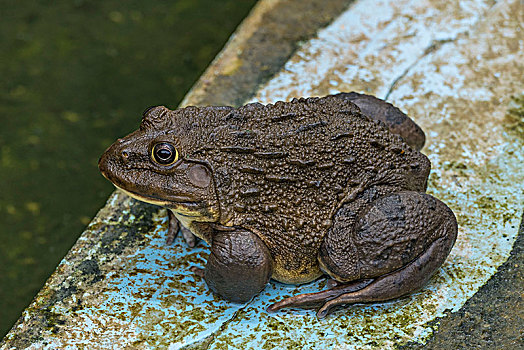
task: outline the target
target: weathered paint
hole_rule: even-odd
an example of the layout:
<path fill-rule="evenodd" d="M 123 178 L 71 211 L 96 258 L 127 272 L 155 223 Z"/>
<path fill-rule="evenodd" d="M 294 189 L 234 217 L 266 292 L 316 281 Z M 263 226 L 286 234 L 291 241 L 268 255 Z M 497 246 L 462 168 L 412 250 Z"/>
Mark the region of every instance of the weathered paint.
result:
<path fill-rule="evenodd" d="M 308 44 L 287 63 L 285 69 L 267 84 L 254 99 L 265 102 L 305 95 L 322 95 L 338 91 L 364 91 L 386 98 L 412 116 L 427 132 L 426 153 L 432 161 L 433 167 L 428 191 L 448 204 L 458 216 L 459 234 L 456 245 L 443 267 L 421 294 L 412 296 L 408 305 L 399 301 L 378 306 L 352 307 L 351 328 L 357 335 L 349 344 L 342 340 L 338 345 L 343 348 L 389 347 L 412 338 L 421 341 L 433 331 L 430 321 L 443 316 L 449 310 L 456 311 L 483 285 L 507 258 L 517 234 L 523 203 L 524 179 L 522 141 L 507 135 L 505 116 L 512 95 L 524 93 L 524 68 L 523 37 L 520 27 L 522 4 L 516 1 L 493 2 L 489 1 L 434 2 L 426 1 L 360 1 Z M 335 344 L 343 334 L 339 328 L 329 326 Z M 368 310 L 378 307 L 387 309 L 367 315 Z M 346 311 L 337 321 L 347 316 Z M 400 327 L 398 320 L 406 321 Z"/>
<path fill-rule="evenodd" d="M 382 1 L 357 1 L 315 39 L 304 44 L 280 72 L 260 90 L 256 99 L 265 103 L 296 96 L 323 95 L 333 92 L 354 90 L 372 93 L 385 97 L 403 109 L 427 131 L 426 153 L 433 163 L 429 191 L 452 207 L 459 220 L 459 238 L 448 260 L 424 290 L 399 300 L 371 305 L 353 305 L 319 321 L 312 310 L 286 310 L 273 314 L 264 312 L 267 305 L 284 297 L 324 289 L 324 279 L 301 287 L 271 283 L 264 292 L 245 305 L 224 302 L 212 296 L 203 281 L 188 271 L 191 266 L 203 267 L 208 250 L 203 245 L 191 250 L 178 238 L 172 247 L 165 245 L 166 225 L 165 211 L 142 205 L 117 191 L 59 267 L 50 284 L 24 313 L 25 321 L 9 334 L 5 342 L 27 333 L 36 314 L 45 316 L 48 328 L 34 338 L 32 348 L 160 348 L 177 349 L 190 347 L 215 349 L 236 348 L 386 349 L 411 341 L 424 341 L 437 327 L 433 320 L 461 307 L 507 258 L 516 236 L 523 204 L 524 174 L 523 140 L 518 128 L 523 114 L 507 113 L 509 107 L 516 111 L 523 107 L 510 100 L 512 95 L 523 96 L 524 42 L 521 25 L 522 4 L 518 1 Z M 125 208 L 121 214 L 111 208 Z"/>

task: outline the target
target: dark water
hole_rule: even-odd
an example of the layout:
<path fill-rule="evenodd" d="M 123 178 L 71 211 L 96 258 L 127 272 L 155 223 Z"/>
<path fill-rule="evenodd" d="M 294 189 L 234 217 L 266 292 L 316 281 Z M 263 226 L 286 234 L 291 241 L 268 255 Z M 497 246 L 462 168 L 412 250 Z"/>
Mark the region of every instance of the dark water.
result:
<path fill-rule="evenodd" d="M 5 334 L 42 285 L 113 190 L 112 185 L 99 174 L 97 167 L 98 156 L 118 137 L 123 136 L 138 126 L 141 113 L 147 106 L 161 104 L 174 108 L 224 44 L 232 32 L 254 4 L 256 0 L 99 1 L 77 0 L 33 1 L 5 0 L 0 3 L 0 134 L 0 337 Z"/>

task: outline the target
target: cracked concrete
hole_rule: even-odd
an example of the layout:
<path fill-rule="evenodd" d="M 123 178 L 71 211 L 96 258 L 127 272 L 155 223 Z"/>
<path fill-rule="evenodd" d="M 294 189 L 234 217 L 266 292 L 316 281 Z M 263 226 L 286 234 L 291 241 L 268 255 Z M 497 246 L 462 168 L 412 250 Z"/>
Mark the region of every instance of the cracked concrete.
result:
<path fill-rule="evenodd" d="M 480 12 L 477 16 L 474 22 L 468 27 L 463 28 L 461 31 L 454 33 L 456 35 L 446 38 L 442 38 L 436 39 L 430 42 L 428 46 L 423 50 L 423 54 L 417 57 L 414 62 L 409 65 L 398 77 L 396 77 L 390 85 L 387 92 L 383 98 L 386 100 L 388 100 L 395 87 L 400 80 L 407 76 L 411 69 L 417 65 L 421 60 L 431 53 L 439 50 L 443 45 L 457 41 L 461 37 L 463 38 L 469 35 L 470 31 L 477 26 L 480 21 L 486 17 L 486 14 L 490 12 L 496 4 L 496 1 L 491 1 L 492 5 L 488 8 Z"/>
<path fill-rule="evenodd" d="M 360 1 L 355 4 L 315 38 L 302 47 L 286 64 L 283 70 L 272 79 L 273 89 L 280 89 L 280 92 L 274 92 L 272 99 L 287 100 L 294 96 L 324 95 L 340 91 L 358 90 L 372 93 L 384 99 L 392 84 L 429 52 L 436 42 L 454 40 L 467 34 L 494 5 L 496 1 L 475 1 L 439 3 L 431 1 L 401 1 L 394 3 L 378 1 Z M 269 90 L 262 88 L 253 100 L 268 101 Z"/>
<path fill-rule="evenodd" d="M 394 78 L 393 82 L 389 86 L 388 90 L 383 98 L 384 100 L 388 100 L 395 87 L 400 80 L 407 76 L 411 69 L 417 65 L 421 60 L 429 54 L 439 49 L 443 45 L 455 41 L 457 37 L 446 39 L 441 39 L 431 42 L 424 50 L 423 54 L 420 56 L 401 73 L 398 77 Z"/>
<path fill-rule="evenodd" d="M 522 281 L 522 234 L 517 231 L 522 219 L 524 175 L 522 168 L 524 138 L 519 128 L 524 122 L 524 104 L 509 112 L 511 97 L 524 94 L 524 41 L 522 29 L 522 2 L 469 0 L 460 2 L 361 0 L 355 2 L 290 57 L 292 49 L 268 58 L 261 51 L 255 56 L 241 56 L 254 43 L 247 38 L 282 38 L 281 34 L 272 35 L 276 20 L 274 11 L 293 13 L 293 7 L 283 10 L 289 2 L 263 1 L 247 23 L 256 23 L 256 29 L 245 25 L 217 59 L 186 99 L 186 104 L 206 104 L 218 98 L 222 103 L 237 104 L 255 94 L 255 99 L 265 103 L 297 96 L 318 95 L 353 90 L 385 96 L 415 119 L 427 133 L 425 152 L 434 164 L 428 191 L 448 203 L 456 213 L 459 223 L 459 238 L 444 266 L 423 290 L 400 300 L 370 305 L 354 305 L 320 321 L 315 318 L 313 310 L 287 310 L 273 314 L 265 313 L 266 306 L 283 297 L 326 288 L 324 279 L 300 287 L 271 282 L 262 293 L 245 305 L 227 303 L 213 296 L 200 278 L 187 272 L 191 266 L 203 267 L 208 250 L 203 244 L 191 250 L 178 238 L 172 247 L 165 245 L 166 220 L 164 211 L 135 201 L 118 192 L 112 196 L 2 343 L 0 349 L 109 348 L 221 349 L 298 348 L 322 349 L 455 348 L 517 348 L 524 345 L 519 331 L 524 325 L 518 311 Z M 240 56 L 248 72 L 266 64 L 271 66 L 272 78 L 257 71 L 246 80 L 240 77 L 247 72 L 237 67 Z M 328 21 L 310 21 L 316 24 L 303 32 L 311 34 Z M 235 96 L 236 80 L 244 91 Z M 315 1 L 309 1 L 307 7 L 315 8 Z M 285 47 L 296 48 L 298 43 L 294 42 Z M 498 329 L 505 333 L 501 336 L 495 335 Z"/>

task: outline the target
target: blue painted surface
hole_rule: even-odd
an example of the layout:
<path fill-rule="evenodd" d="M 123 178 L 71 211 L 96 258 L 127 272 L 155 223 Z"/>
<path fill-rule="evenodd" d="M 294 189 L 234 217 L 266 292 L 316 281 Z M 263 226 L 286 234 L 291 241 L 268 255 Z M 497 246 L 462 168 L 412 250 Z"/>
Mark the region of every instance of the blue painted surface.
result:
<path fill-rule="evenodd" d="M 311 42 L 304 44 L 282 72 L 261 89 L 258 96 L 262 102 L 273 102 L 280 97 L 327 94 L 333 90 L 387 91 L 392 101 L 413 116 L 427 132 L 427 147 L 423 150 L 430 158 L 433 165 L 428 191 L 448 204 L 458 216 L 459 236 L 450 256 L 424 289 L 405 298 L 385 303 L 349 306 L 322 320 L 316 319 L 314 311 L 291 309 L 269 314 L 264 310 L 269 304 L 291 295 L 324 289 L 323 279 L 300 287 L 271 282 L 264 291 L 247 304 L 228 303 L 212 295 L 203 281 L 190 272 L 190 266 L 203 267 L 208 251 L 203 245 L 191 250 L 179 237 L 172 246 L 165 245 L 167 222 L 165 210 L 158 211 L 153 229 L 146 233 L 138 246 L 133 246 L 114 256 L 101 256 L 97 262 L 104 279 L 91 286 L 82 294 L 75 294 L 56 304 L 51 311 L 67 320 L 58 333 L 46 331 L 41 342 L 35 345 L 51 349 L 80 344 L 100 344 L 101 348 L 156 348 L 177 349 L 206 340 L 210 349 L 310 348 L 315 349 L 388 349 L 409 341 L 424 341 L 435 329 L 429 322 L 445 315 L 447 310 L 456 311 L 490 278 L 507 258 L 517 235 L 524 192 L 524 153 L 521 140 L 508 133 L 504 117 L 511 94 L 522 93 L 524 86 L 512 78 L 523 69 L 524 55 L 507 36 L 517 36 L 520 23 L 511 9 L 515 1 L 502 1 L 494 5 L 489 1 L 474 0 L 457 3 L 449 2 L 442 8 L 430 2 L 377 0 L 374 7 L 363 1 L 359 1 Z M 90 257 L 82 242 L 99 242 L 104 227 L 121 226 L 124 214 L 137 203 L 118 192 L 109 201 L 110 214 L 99 215 L 74 248 Z M 416 28 L 432 26 L 440 27 L 454 26 L 459 29 L 447 43 L 433 47 L 433 41 Z M 55 277 L 66 279 L 75 265 L 76 254 L 71 254 L 60 266 Z M 387 15 L 375 24 L 374 9 L 388 7 L 378 15 Z M 74 299 L 82 299 L 82 309 L 73 312 Z M 369 90 L 361 89 L 362 77 L 368 79 Z M 29 320 L 32 315 L 29 308 L 24 315 Z M 417 33 L 422 33 L 425 41 L 418 40 Z M 128 226 L 139 218 L 129 218 Z M 412 57 L 409 52 L 419 53 Z"/>

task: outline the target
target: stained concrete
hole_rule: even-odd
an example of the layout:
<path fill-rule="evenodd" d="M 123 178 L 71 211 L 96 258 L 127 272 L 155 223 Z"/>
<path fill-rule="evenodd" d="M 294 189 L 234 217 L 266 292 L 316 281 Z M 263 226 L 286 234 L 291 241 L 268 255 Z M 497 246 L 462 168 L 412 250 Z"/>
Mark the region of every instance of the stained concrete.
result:
<path fill-rule="evenodd" d="M 522 349 L 524 344 L 523 332 L 524 326 L 524 306 L 522 292 L 524 284 L 524 219 L 520 226 L 519 235 L 508 260 L 498 268 L 497 273 L 471 298 L 465 304 L 457 313 L 450 313 L 436 321 L 438 325 L 437 331 L 428 341 L 426 345 L 413 343 L 400 347 L 402 349 Z"/>
<path fill-rule="evenodd" d="M 243 38 L 231 43 L 217 59 L 186 99 L 185 104 L 237 104 L 244 100 L 229 94 L 236 78 L 244 91 L 241 96 L 267 102 L 299 96 L 354 90 L 376 94 L 393 102 L 414 118 L 427 132 L 427 145 L 423 150 L 434 163 L 428 191 L 448 203 L 458 216 L 460 236 L 446 263 L 422 291 L 402 299 L 380 304 L 351 306 L 319 322 L 311 310 L 287 310 L 267 315 L 265 306 L 283 297 L 325 288 L 325 279 L 301 287 L 272 283 L 258 296 L 246 304 L 227 303 L 213 296 L 200 278 L 189 272 L 191 266 L 203 267 L 208 249 L 202 245 L 190 250 L 179 238 L 172 247 L 164 244 L 167 225 L 165 211 L 133 200 L 117 191 L 93 221 L 1 345 L 0 349 L 19 348 L 204 348 L 208 349 L 241 348 L 381 349 L 392 348 L 518 348 L 523 346 L 521 297 L 522 281 L 522 219 L 524 172 L 522 94 L 524 90 L 523 71 L 522 3 L 518 1 L 360 1 L 353 3 L 327 26 L 319 30 L 313 38 L 298 45 L 294 41 L 289 47 L 298 48 L 283 64 L 281 58 L 273 62 L 272 76 L 256 73 L 245 86 L 236 59 L 251 43 Z M 264 13 L 293 13 L 293 7 L 282 10 L 289 1 L 262 1 L 238 34 L 238 38 L 252 37 L 251 30 L 263 32 L 263 37 L 285 39 L 281 35 L 286 16 L 278 20 L 281 25 L 266 25 Z M 267 58 L 263 51 L 249 57 L 251 67 L 259 67 Z"/>

